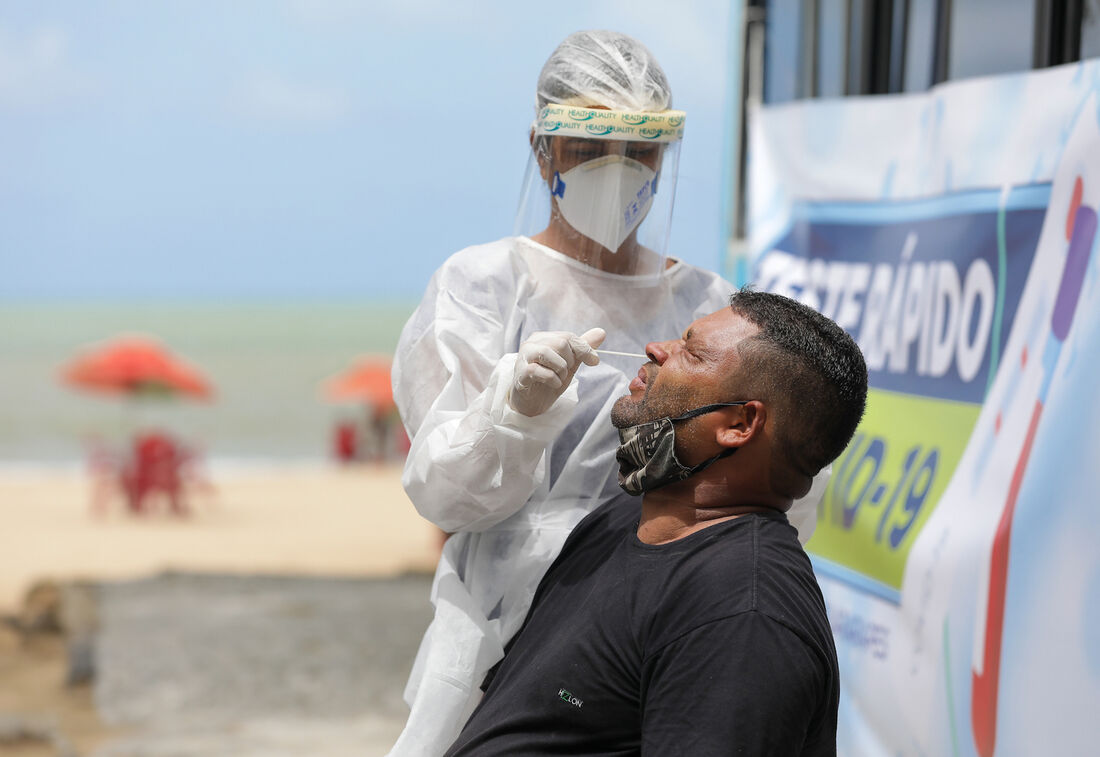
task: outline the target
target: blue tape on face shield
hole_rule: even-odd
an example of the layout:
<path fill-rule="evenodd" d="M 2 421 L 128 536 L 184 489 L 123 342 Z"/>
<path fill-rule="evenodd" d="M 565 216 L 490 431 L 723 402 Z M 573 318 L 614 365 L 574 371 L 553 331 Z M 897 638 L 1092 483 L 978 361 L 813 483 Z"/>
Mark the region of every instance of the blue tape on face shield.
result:
<path fill-rule="evenodd" d="M 684 480 L 709 466 L 718 460 L 733 454 L 739 448 L 731 447 L 692 467 L 688 467 L 679 462 L 675 454 L 675 434 L 674 423 L 696 417 L 725 407 L 745 405 L 748 401 L 710 404 L 687 412 L 674 418 L 666 417 L 645 423 L 619 429 L 620 445 L 616 454 L 619 465 L 619 485 L 628 493 L 636 496 L 673 482 Z"/>
<path fill-rule="evenodd" d="M 561 174 L 556 171 L 554 173 L 551 190 L 551 195 L 561 198 L 564 194 L 565 190 L 565 183 L 561 178 Z"/>

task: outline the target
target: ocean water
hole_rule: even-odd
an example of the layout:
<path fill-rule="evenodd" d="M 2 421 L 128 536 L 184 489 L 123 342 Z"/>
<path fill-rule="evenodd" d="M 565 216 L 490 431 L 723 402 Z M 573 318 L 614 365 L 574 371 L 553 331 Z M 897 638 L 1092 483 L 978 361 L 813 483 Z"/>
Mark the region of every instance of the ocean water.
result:
<path fill-rule="evenodd" d="M 332 404 L 322 398 L 320 384 L 349 366 L 357 356 L 369 353 L 393 354 L 401 328 L 415 307 L 414 301 L 353 304 L 329 303 L 257 304 L 144 304 L 0 304 L 0 466 L 81 464 L 93 443 L 120 446 L 137 428 L 164 428 L 200 450 L 211 461 L 319 461 L 329 455 L 332 425 L 338 420 L 364 417 L 365 409 L 354 404 Z M 83 347 L 120 334 L 151 334 L 205 373 L 215 386 L 215 399 L 209 403 L 180 399 L 135 399 L 83 393 L 61 383 L 61 367 Z"/>

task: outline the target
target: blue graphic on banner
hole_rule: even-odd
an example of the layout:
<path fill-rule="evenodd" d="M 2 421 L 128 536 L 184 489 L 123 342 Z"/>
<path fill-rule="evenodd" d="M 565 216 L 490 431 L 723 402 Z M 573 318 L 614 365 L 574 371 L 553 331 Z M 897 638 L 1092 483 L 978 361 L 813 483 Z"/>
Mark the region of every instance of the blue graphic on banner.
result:
<path fill-rule="evenodd" d="M 759 288 L 797 298 L 836 321 L 857 339 L 867 360 L 872 388 L 946 400 L 981 404 L 1008 336 L 1007 324 L 1011 323 L 1035 253 L 1049 195 L 1049 185 L 1034 185 L 1004 193 L 993 191 L 975 192 L 908 203 L 800 203 L 795 207 L 789 229 L 757 262 L 754 279 Z"/>

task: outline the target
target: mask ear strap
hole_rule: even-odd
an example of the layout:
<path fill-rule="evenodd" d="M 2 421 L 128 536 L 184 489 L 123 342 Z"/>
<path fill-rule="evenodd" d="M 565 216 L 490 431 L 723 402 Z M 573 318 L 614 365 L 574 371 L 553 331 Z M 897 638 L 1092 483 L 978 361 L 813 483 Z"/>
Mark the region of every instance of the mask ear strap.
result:
<path fill-rule="evenodd" d="M 738 451 L 739 447 L 729 447 L 716 455 L 698 464 L 690 469 L 690 475 L 694 475 L 704 469 L 721 459 L 730 456 Z"/>
<path fill-rule="evenodd" d="M 716 403 L 695 409 L 670 420 L 677 421 L 690 419 L 725 407 L 736 406 L 742 406 L 748 403 L 748 401 L 736 401 L 738 402 L 720 403 Z M 708 467 L 719 460 L 734 454 L 740 447 L 730 447 L 720 452 L 716 455 L 706 460 L 691 468 L 689 475 L 693 475 Z"/>
<path fill-rule="evenodd" d="M 737 401 L 739 402 L 717 403 L 703 406 L 687 412 L 675 418 L 669 418 L 673 422 L 685 420 L 715 411 L 724 407 L 735 406 L 743 406 L 750 401 Z"/>

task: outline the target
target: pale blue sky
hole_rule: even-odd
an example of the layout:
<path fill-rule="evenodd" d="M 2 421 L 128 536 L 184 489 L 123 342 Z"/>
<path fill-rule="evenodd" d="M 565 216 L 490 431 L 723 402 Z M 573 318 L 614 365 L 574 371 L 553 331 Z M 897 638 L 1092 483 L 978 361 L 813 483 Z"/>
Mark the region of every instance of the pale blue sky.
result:
<path fill-rule="evenodd" d="M 427 0 L 381 3 L 323 0 L 199 2 L 0 0 L 0 299 L 355 299 L 419 297 L 433 270 L 454 250 L 510 234 L 527 154 L 535 81 L 545 58 L 566 34 L 581 28 L 614 28 L 638 37 L 657 55 L 673 86 L 675 106 L 688 111 L 671 240 L 672 255 L 717 270 L 723 248 L 722 219 L 728 145 L 730 3 L 717 0 L 678 3 L 616 0 L 535 4 L 495 0 L 473 4 Z M 455 115 L 472 115 L 484 130 L 459 130 Z"/>

